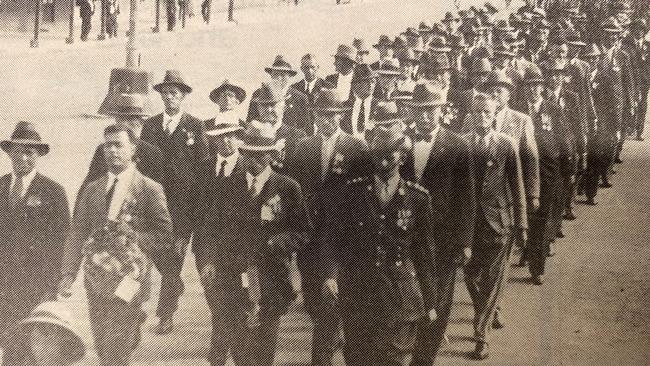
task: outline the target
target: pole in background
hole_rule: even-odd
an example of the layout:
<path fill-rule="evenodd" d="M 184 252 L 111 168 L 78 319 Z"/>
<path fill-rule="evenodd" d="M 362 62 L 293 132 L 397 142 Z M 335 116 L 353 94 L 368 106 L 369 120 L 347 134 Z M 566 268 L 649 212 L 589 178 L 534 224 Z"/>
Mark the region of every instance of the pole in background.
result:
<path fill-rule="evenodd" d="M 234 20 L 233 16 L 234 8 L 234 0 L 229 0 L 228 15 L 228 20 L 229 22 L 233 22 Z"/>
<path fill-rule="evenodd" d="M 41 0 L 35 0 L 35 14 L 34 33 L 34 37 L 30 42 L 30 47 L 35 48 L 39 46 L 40 21 Z"/>
<path fill-rule="evenodd" d="M 155 0 L 155 25 L 152 29 L 153 34 L 154 33 L 158 33 L 160 30 L 159 26 L 160 22 L 160 0 Z"/>
<path fill-rule="evenodd" d="M 106 2 L 105 0 L 101 0 L 100 4 L 101 8 L 100 17 L 100 34 L 99 34 L 97 39 L 101 41 L 101 40 L 105 40 L 106 36 L 106 25 L 105 21 L 106 15 Z"/>
<path fill-rule="evenodd" d="M 130 8 L 129 31 L 129 38 L 126 45 L 126 68 L 134 68 L 139 67 L 138 57 L 137 36 L 137 27 L 138 5 L 139 0 L 130 0 Z"/>
<path fill-rule="evenodd" d="M 74 26 L 75 6 L 76 0 L 70 0 L 70 7 L 69 28 L 69 35 L 67 39 L 66 37 L 66 43 L 69 44 L 73 44 L 74 42 Z"/>

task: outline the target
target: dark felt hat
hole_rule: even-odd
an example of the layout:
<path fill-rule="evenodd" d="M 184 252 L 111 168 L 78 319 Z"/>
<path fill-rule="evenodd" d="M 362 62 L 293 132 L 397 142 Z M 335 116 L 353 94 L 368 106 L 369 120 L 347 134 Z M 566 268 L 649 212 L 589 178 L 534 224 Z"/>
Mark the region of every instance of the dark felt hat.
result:
<path fill-rule="evenodd" d="M 545 83 L 545 79 L 544 78 L 541 70 L 538 66 L 533 64 L 528 67 L 525 71 L 524 75 L 523 80 L 525 84 L 534 84 Z"/>
<path fill-rule="evenodd" d="M 374 121 L 375 125 L 391 125 L 395 123 L 401 122 L 401 118 L 395 101 L 379 102 L 376 107 L 376 111 L 374 115 Z"/>
<path fill-rule="evenodd" d="M 483 87 L 487 88 L 497 86 L 504 86 L 510 89 L 514 87 L 512 80 L 506 73 L 505 71 L 501 70 L 494 70 L 489 72 L 483 85 Z"/>
<path fill-rule="evenodd" d="M 324 89 L 315 97 L 313 109 L 317 112 L 326 112 L 343 113 L 351 109 L 351 107 L 345 103 L 346 98 L 345 98 L 339 93 L 337 89 Z"/>
<path fill-rule="evenodd" d="M 375 72 L 379 75 L 401 75 L 401 71 L 398 60 L 394 58 L 392 58 L 383 63 L 379 69 Z"/>
<path fill-rule="evenodd" d="M 435 52 L 440 52 L 444 53 L 452 51 L 451 50 L 451 49 L 447 43 L 447 41 L 446 37 L 442 36 L 434 36 L 429 44 L 429 50 Z"/>
<path fill-rule="evenodd" d="M 351 83 L 355 83 L 360 82 L 376 79 L 377 75 L 373 69 L 367 64 L 360 64 L 355 67 Z"/>
<path fill-rule="evenodd" d="M 433 106 L 441 106 L 447 104 L 446 100 L 443 99 L 441 87 L 431 82 L 423 82 L 416 85 L 414 89 L 412 99 L 404 102 L 405 104 L 418 107 Z"/>
<path fill-rule="evenodd" d="M 370 149 L 373 151 L 379 151 L 390 152 L 397 151 L 402 149 L 406 140 L 406 137 L 402 131 L 398 129 L 391 128 L 389 129 L 381 128 L 377 129 L 374 137 L 370 145 Z"/>
<path fill-rule="evenodd" d="M 244 89 L 238 86 L 231 83 L 226 78 L 221 85 L 211 91 L 209 95 L 210 100 L 217 104 L 217 102 L 220 94 L 225 91 L 228 90 L 233 92 L 240 103 L 244 101 L 246 97 L 246 93 Z"/>
<path fill-rule="evenodd" d="M 387 47 L 393 47 L 393 43 L 389 37 L 388 35 L 381 35 L 378 41 L 375 45 L 373 45 L 374 48 L 378 48 L 382 46 Z"/>
<path fill-rule="evenodd" d="M 419 72 L 432 72 L 437 73 L 447 71 L 452 68 L 449 59 L 448 55 L 444 53 L 437 54 L 425 54 L 423 57 L 420 68 Z"/>
<path fill-rule="evenodd" d="M 270 152 L 283 150 L 284 144 L 284 140 L 276 140 L 275 130 L 270 124 L 257 121 L 250 121 L 250 126 L 245 130 L 242 139 L 242 144 L 238 146 L 240 150 L 256 152 Z"/>
<path fill-rule="evenodd" d="M 290 64 L 290 63 L 286 61 L 282 55 L 277 55 L 274 60 L 273 64 L 270 66 L 265 68 L 265 71 L 270 74 L 273 71 L 278 71 L 287 73 L 291 76 L 295 76 L 297 73 Z"/>
<path fill-rule="evenodd" d="M 49 152 L 49 144 L 42 142 L 41 138 L 34 125 L 30 122 L 20 121 L 17 124 L 9 140 L 0 141 L 0 147 L 7 153 L 11 147 L 11 146 L 18 145 L 35 148 L 42 157 Z"/>
<path fill-rule="evenodd" d="M 185 82 L 180 71 L 178 70 L 167 70 L 162 82 L 153 86 L 153 89 L 158 92 L 161 92 L 161 89 L 165 86 L 170 85 L 178 87 L 183 93 L 188 94 L 192 92 L 192 88 Z"/>
<path fill-rule="evenodd" d="M 332 56 L 336 58 L 339 58 L 346 59 L 352 62 L 356 63 L 356 49 L 349 45 L 344 44 L 340 44 L 337 49 L 336 53 Z"/>

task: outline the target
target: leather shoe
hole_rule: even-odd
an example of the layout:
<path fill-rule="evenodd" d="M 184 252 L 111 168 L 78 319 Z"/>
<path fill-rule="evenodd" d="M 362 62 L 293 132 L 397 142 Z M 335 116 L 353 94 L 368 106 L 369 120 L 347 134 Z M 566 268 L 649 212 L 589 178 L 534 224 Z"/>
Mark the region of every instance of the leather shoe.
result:
<path fill-rule="evenodd" d="M 560 230 L 556 233 L 556 237 L 559 238 L 565 238 L 565 235 L 562 230 Z"/>
<path fill-rule="evenodd" d="M 616 158 L 614 162 L 616 164 L 622 164 L 623 162 L 620 158 Z"/>
<path fill-rule="evenodd" d="M 586 205 L 595 206 L 598 204 L 595 202 L 593 197 L 588 197 L 586 201 L 585 202 Z"/>
<path fill-rule="evenodd" d="M 636 139 L 638 141 L 644 141 L 644 138 L 641 136 L 637 136 Z"/>
<path fill-rule="evenodd" d="M 474 352 L 473 351 L 471 355 L 473 359 L 479 360 L 483 360 L 488 358 L 489 356 L 489 347 L 487 343 L 481 342 L 477 342 L 476 345 Z"/>
<path fill-rule="evenodd" d="M 502 315 L 501 316 L 501 311 L 497 309 L 494 316 L 492 326 L 493 329 L 501 329 L 505 327 L 505 322 Z"/>
<path fill-rule="evenodd" d="M 168 318 L 170 319 L 160 319 L 160 320 L 159 324 L 155 327 L 154 332 L 155 334 L 162 335 L 170 334 L 173 330 L 173 322 L 172 318 Z"/>
<path fill-rule="evenodd" d="M 612 184 L 610 182 L 606 181 L 600 184 L 601 189 L 602 188 L 611 188 L 612 186 Z"/>
<path fill-rule="evenodd" d="M 538 285 L 542 285 L 544 282 L 544 276 L 542 275 L 534 275 L 533 277 L 532 275 L 532 280 L 533 284 Z"/>
<path fill-rule="evenodd" d="M 562 217 L 566 220 L 571 221 L 572 221 L 576 219 L 576 217 L 572 211 L 571 211 L 567 213 Z"/>

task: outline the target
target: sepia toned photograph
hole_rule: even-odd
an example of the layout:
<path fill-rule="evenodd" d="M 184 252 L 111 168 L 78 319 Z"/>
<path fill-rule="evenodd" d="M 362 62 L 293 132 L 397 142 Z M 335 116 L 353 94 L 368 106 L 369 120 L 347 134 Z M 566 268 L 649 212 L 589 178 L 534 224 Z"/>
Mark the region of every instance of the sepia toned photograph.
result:
<path fill-rule="evenodd" d="M 650 84 L 650 0 L 0 0 L 0 366 L 648 366 L 650 359 L 650 146 L 644 139 Z"/>

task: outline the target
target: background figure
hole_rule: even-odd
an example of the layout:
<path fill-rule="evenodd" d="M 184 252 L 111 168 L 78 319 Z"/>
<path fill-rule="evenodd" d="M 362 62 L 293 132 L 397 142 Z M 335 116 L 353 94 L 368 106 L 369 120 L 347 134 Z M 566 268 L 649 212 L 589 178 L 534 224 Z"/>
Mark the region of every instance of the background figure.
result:
<path fill-rule="evenodd" d="M 94 13 L 95 9 L 95 5 L 94 0 L 77 0 L 76 4 L 80 7 L 79 11 L 81 20 L 81 40 L 86 41 L 92 27 L 92 17 Z"/>
<path fill-rule="evenodd" d="M 176 0 L 164 0 L 166 5 L 167 28 L 168 31 L 173 31 L 176 24 L 176 13 L 177 11 Z"/>
<path fill-rule="evenodd" d="M 106 31 L 109 38 L 117 37 L 118 25 L 118 16 L 120 13 L 120 0 L 106 0 Z"/>

